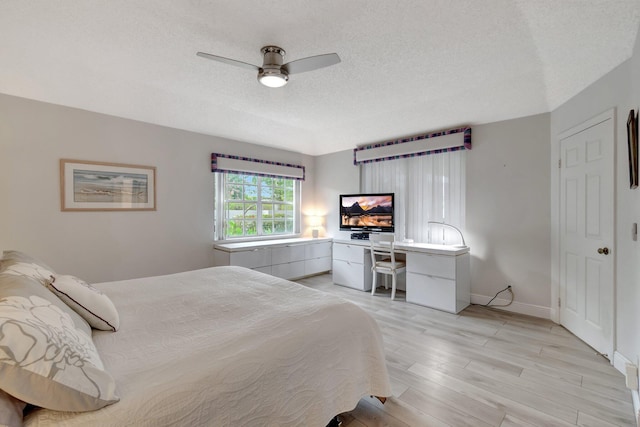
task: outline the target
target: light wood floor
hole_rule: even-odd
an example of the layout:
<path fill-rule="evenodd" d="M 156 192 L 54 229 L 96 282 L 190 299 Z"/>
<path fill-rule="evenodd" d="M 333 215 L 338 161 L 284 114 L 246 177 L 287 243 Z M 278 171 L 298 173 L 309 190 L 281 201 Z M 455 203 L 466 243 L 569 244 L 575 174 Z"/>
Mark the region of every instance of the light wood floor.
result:
<path fill-rule="evenodd" d="M 608 361 L 562 327 L 546 320 L 473 305 L 456 315 L 404 302 L 404 293 L 399 291 L 394 302 L 383 289 L 375 295 L 332 284 L 330 273 L 299 280 L 301 284 L 340 296 L 359 305 L 376 319 L 384 336 L 387 364 L 394 394 L 384 405 L 372 398 L 363 398 L 354 410 L 341 416 L 343 427 L 382 426 L 502 426 L 635 426 L 631 393 L 625 386 L 624 378 Z"/>

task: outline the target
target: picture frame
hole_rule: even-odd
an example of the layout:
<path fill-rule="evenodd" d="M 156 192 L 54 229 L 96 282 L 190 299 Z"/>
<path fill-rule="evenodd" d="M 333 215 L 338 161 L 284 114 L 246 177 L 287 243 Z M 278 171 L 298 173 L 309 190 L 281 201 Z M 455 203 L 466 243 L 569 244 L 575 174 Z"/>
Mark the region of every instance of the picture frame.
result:
<path fill-rule="evenodd" d="M 60 159 L 61 211 L 156 211 L 156 167 L 150 166 L 66 159 Z"/>
<path fill-rule="evenodd" d="M 638 116 L 632 108 L 629 113 L 627 123 L 628 154 L 629 158 L 630 189 L 634 189 L 638 187 Z"/>

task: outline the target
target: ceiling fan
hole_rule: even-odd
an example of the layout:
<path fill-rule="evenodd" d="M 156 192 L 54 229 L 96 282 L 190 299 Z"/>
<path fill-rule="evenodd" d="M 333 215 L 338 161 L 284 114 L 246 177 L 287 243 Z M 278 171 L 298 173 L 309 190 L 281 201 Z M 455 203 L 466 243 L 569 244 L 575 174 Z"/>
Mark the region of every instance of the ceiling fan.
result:
<path fill-rule="evenodd" d="M 265 46 L 260 50 L 264 57 L 262 67 L 240 61 L 202 52 L 197 52 L 197 56 L 232 65 L 257 71 L 258 73 L 258 81 L 264 85 L 270 87 L 283 87 L 287 82 L 290 74 L 302 73 L 333 65 L 340 62 L 339 56 L 335 53 L 325 54 L 303 58 L 283 64 L 285 53 L 284 49 L 277 46 Z"/>

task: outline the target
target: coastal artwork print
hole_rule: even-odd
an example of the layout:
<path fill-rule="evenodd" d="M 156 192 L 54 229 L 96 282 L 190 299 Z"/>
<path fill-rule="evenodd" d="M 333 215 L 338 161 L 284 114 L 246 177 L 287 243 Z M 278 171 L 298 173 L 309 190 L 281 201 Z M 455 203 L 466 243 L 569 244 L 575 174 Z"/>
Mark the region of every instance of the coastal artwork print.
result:
<path fill-rule="evenodd" d="M 61 202 L 63 211 L 86 210 L 155 210 L 155 167 L 62 159 L 60 163 L 61 183 Z"/>

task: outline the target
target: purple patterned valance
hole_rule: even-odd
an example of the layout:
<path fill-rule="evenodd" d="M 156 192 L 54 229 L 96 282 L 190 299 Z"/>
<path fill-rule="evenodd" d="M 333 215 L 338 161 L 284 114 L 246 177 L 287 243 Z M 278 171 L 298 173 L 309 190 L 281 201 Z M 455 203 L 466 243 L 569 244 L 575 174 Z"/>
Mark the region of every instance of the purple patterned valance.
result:
<path fill-rule="evenodd" d="M 300 180 L 305 181 L 305 167 L 300 165 L 295 165 L 269 161 L 249 158 L 245 157 L 215 153 L 211 153 L 211 166 L 212 172 L 232 173 L 250 175 L 264 176 L 282 178 Z"/>
<path fill-rule="evenodd" d="M 358 147 L 354 149 L 354 165 L 410 157 L 418 156 L 465 149 L 471 149 L 471 127 L 463 127 L 459 128 L 426 134 L 418 135 L 411 137 Z"/>

